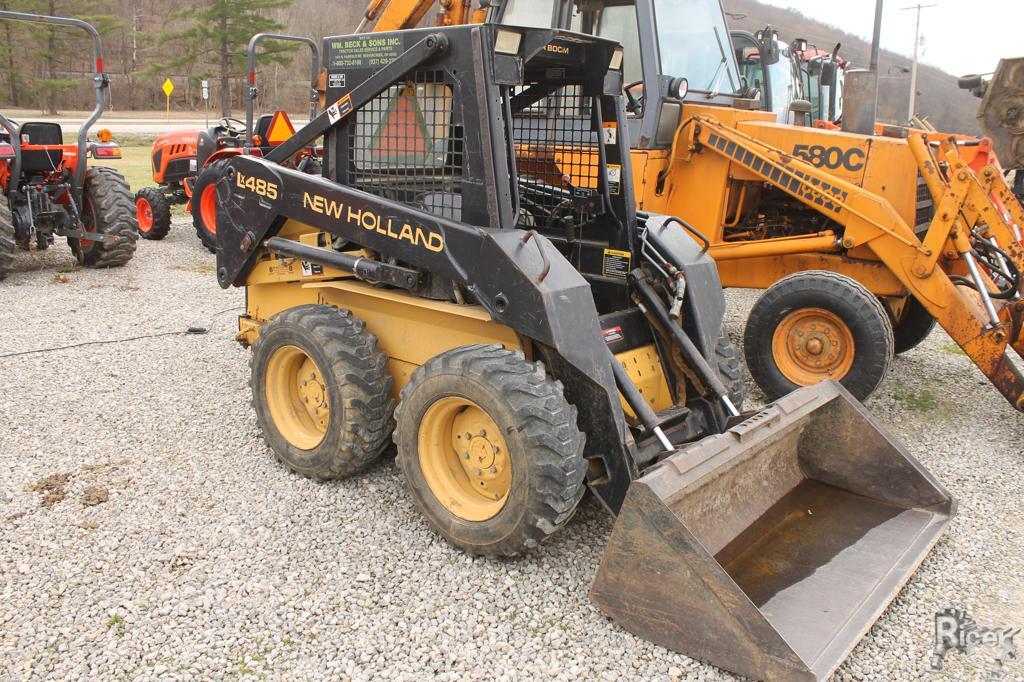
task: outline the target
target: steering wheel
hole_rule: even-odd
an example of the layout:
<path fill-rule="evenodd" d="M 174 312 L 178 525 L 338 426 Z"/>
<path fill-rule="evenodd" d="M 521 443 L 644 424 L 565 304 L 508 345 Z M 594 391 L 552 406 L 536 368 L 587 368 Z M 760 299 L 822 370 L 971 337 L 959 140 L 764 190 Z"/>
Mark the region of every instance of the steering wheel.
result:
<path fill-rule="evenodd" d="M 233 134 L 238 135 L 244 134 L 246 129 L 246 124 L 241 120 L 230 117 L 224 117 L 220 119 L 219 124 L 228 131 Z"/>
<path fill-rule="evenodd" d="M 635 114 L 643 108 L 646 96 L 645 89 L 638 99 L 632 92 L 636 88 L 644 86 L 644 80 L 639 80 L 626 85 L 624 88 L 624 93 L 627 99 L 627 112 Z"/>

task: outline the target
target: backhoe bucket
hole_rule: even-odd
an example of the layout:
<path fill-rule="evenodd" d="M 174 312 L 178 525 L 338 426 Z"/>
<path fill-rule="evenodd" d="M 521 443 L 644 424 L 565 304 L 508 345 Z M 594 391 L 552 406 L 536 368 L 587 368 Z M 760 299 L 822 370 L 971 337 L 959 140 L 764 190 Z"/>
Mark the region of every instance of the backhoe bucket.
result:
<path fill-rule="evenodd" d="M 677 452 L 630 485 L 590 594 L 595 603 L 625 629 L 663 646 L 751 678 L 771 680 L 823 680 L 837 668 L 927 555 L 954 513 L 955 503 L 947 491 L 838 383 L 828 382 L 797 390 L 733 428 Z"/>

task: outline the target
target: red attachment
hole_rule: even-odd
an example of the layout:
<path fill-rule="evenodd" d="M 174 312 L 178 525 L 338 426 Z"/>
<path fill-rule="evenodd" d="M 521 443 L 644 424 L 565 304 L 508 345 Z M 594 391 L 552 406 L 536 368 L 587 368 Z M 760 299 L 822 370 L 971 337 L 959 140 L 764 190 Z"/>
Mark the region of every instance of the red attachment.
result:
<path fill-rule="evenodd" d="M 102 57 L 97 57 L 96 60 L 96 69 L 97 73 L 103 73 L 103 61 Z"/>
<path fill-rule="evenodd" d="M 254 71 L 250 71 L 249 76 L 249 82 L 250 86 L 254 86 L 256 82 L 256 72 Z"/>
<path fill-rule="evenodd" d="M 983 137 L 979 141 L 977 150 L 975 156 L 968 165 L 973 170 L 978 174 L 986 165 L 994 165 L 996 161 L 991 139 L 987 137 Z"/>

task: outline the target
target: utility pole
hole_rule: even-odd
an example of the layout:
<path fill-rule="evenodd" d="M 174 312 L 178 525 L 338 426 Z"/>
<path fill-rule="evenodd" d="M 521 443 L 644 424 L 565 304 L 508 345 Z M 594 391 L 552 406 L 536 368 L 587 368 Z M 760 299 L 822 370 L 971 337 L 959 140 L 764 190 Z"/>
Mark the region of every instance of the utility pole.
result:
<path fill-rule="evenodd" d="M 915 114 L 915 105 L 917 81 L 919 47 L 920 43 L 920 22 L 921 10 L 938 6 L 935 4 L 930 4 L 926 5 L 918 4 L 917 5 L 901 8 L 901 10 L 912 10 L 916 11 L 915 32 L 913 58 L 911 72 L 911 79 L 908 112 L 908 122 L 912 122 Z"/>

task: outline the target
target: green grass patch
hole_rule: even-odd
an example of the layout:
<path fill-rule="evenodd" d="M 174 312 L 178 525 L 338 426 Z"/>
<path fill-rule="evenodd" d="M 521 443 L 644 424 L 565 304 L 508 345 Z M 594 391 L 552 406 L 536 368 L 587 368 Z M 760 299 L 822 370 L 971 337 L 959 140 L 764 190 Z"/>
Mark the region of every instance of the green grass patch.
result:
<path fill-rule="evenodd" d="M 134 146 L 136 147 L 122 147 L 122 159 L 97 161 L 90 159 L 89 164 L 96 166 L 104 166 L 113 168 L 120 171 L 126 178 L 133 193 L 144 187 L 156 185 L 152 178 L 152 172 L 149 147 Z"/>
<path fill-rule="evenodd" d="M 917 391 L 901 382 L 897 382 L 893 394 L 893 398 L 904 405 L 908 409 L 919 412 L 930 412 L 936 410 L 939 406 L 939 401 L 933 392 L 926 388 Z"/>

